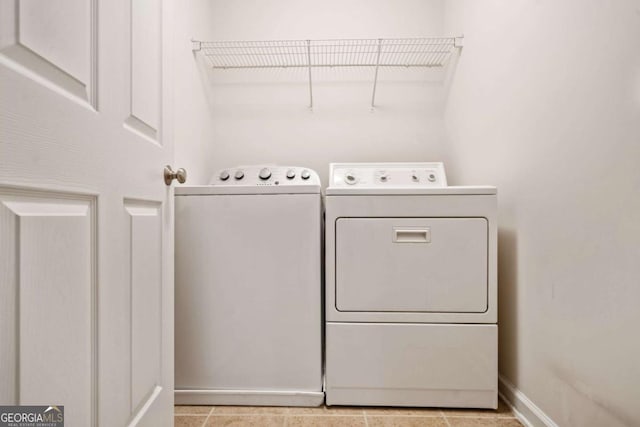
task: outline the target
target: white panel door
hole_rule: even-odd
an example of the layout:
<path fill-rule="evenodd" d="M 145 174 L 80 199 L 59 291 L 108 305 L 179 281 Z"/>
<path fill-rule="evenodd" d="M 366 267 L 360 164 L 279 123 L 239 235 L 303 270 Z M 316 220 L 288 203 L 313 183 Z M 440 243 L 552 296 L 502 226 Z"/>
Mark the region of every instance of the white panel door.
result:
<path fill-rule="evenodd" d="M 64 405 L 67 426 L 173 425 L 173 190 L 163 182 L 162 170 L 173 158 L 170 90 L 170 34 L 171 0 L 0 0 L 0 405 Z"/>

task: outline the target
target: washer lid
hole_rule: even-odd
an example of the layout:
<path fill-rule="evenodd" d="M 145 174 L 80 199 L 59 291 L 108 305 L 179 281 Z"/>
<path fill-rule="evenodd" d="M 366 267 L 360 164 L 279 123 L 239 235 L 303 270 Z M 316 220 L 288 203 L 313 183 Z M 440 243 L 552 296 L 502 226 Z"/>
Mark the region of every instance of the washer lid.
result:
<path fill-rule="evenodd" d="M 330 175 L 329 186 L 326 191 L 326 195 L 401 194 L 496 194 L 496 187 L 478 186 L 448 187 L 443 162 L 418 162 L 416 163 L 331 163 L 330 168 Z"/>
<path fill-rule="evenodd" d="M 311 169 L 302 167 L 292 166 L 262 165 L 253 165 L 251 166 L 241 166 L 219 170 L 212 177 L 209 185 L 179 186 L 175 187 L 175 195 L 202 195 L 225 194 L 320 194 L 320 180 L 318 174 Z"/>

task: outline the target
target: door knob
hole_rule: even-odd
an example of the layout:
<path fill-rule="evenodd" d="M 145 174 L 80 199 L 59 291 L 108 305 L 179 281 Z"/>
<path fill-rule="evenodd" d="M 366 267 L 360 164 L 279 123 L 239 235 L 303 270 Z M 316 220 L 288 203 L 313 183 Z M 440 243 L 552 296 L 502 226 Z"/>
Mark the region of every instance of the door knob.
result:
<path fill-rule="evenodd" d="M 176 179 L 181 184 L 186 182 L 187 177 L 187 173 L 185 169 L 181 168 L 180 167 L 177 171 L 173 171 L 172 167 L 168 165 L 164 167 L 164 181 L 167 186 L 171 185 L 172 180 Z"/>

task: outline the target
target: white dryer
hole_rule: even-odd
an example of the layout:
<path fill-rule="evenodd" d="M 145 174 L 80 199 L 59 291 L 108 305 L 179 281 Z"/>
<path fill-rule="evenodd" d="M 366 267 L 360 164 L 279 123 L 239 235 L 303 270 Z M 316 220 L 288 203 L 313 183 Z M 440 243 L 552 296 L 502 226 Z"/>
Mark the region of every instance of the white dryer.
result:
<path fill-rule="evenodd" d="M 227 169 L 216 174 L 210 185 L 177 187 L 175 191 L 176 243 L 175 285 L 176 290 L 175 339 L 175 400 L 177 404 L 318 406 L 323 403 L 322 375 L 322 308 L 321 257 L 322 215 L 319 177 L 313 170 L 297 167 L 256 166 Z"/>
<path fill-rule="evenodd" d="M 448 187 L 443 163 L 355 163 L 351 164 L 332 164 L 325 202 L 326 290 L 326 404 L 332 405 L 419 406 L 497 408 L 497 199 L 495 187 Z"/>

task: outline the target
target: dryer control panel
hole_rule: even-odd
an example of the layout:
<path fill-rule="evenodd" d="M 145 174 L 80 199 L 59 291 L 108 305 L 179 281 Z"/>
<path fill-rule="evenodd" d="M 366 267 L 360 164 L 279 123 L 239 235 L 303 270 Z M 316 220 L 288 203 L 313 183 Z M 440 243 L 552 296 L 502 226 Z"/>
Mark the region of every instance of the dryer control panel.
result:
<path fill-rule="evenodd" d="M 302 167 L 290 166 L 266 165 L 253 165 L 251 166 L 242 166 L 227 168 L 220 170 L 213 175 L 210 181 L 211 185 L 248 187 L 259 186 L 298 186 L 303 185 L 316 186 L 320 186 L 320 180 L 318 174 L 311 169 Z"/>
<path fill-rule="evenodd" d="M 330 186 L 336 188 L 392 188 L 396 189 L 403 188 L 411 189 L 420 188 L 439 188 L 447 186 L 446 176 L 443 162 L 422 162 L 420 163 L 332 163 L 330 167 Z"/>

